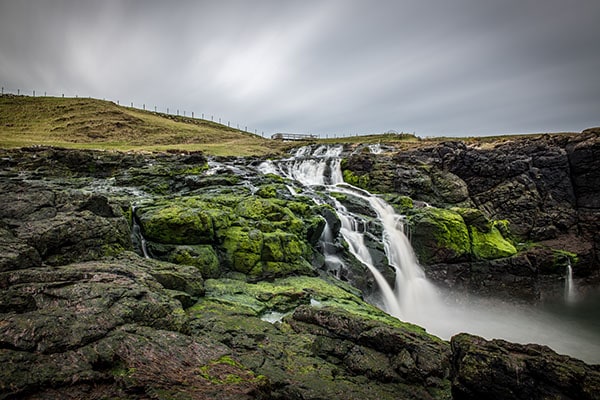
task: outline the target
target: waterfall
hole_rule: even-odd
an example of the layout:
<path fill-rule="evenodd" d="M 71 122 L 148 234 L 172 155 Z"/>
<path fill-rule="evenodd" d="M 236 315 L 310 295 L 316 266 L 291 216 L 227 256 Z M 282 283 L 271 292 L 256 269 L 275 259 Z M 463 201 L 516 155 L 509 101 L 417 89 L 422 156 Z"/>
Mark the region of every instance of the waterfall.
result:
<path fill-rule="evenodd" d="M 342 224 L 340 232 L 343 237 L 348 244 L 349 250 L 372 274 L 378 286 L 381 291 L 384 310 L 390 314 L 399 317 L 401 313 L 401 309 L 394 292 L 385 278 L 373 263 L 372 258 L 364 241 L 364 235 L 365 229 L 360 227 L 360 221 L 349 213 L 345 207 L 338 201 L 334 199 L 335 207 Z"/>
<path fill-rule="evenodd" d="M 136 215 L 136 206 L 132 204 L 131 209 L 131 221 L 132 219 L 131 236 L 132 242 L 135 248 L 146 258 L 151 258 L 147 249 L 147 244 L 146 240 L 143 235 Z"/>
<path fill-rule="evenodd" d="M 374 263 L 365 242 L 366 229 L 360 217 L 348 211 L 346 207 L 332 196 L 328 202 L 333 205 L 342 224 L 340 233 L 348 245 L 349 251 L 373 276 L 381 294 L 382 308 L 390 314 L 406 321 L 423 324 L 430 307 L 441 302 L 436 289 L 426 278 L 418 263 L 409 241 L 404 233 L 403 218 L 394 211 L 392 207 L 382 199 L 373 195 L 366 191 L 344 183 L 340 165 L 343 146 L 320 146 L 311 152 L 311 147 L 307 146 L 297 150 L 293 156 L 278 163 L 268 161 L 259 166 L 259 170 L 264 173 L 275 173 L 298 182 L 309 188 L 317 186 L 324 187 L 329 193 L 336 192 L 357 197 L 367 202 L 377 216 L 383 230 L 381 239 L 390 266 L 395 270 L 396 276 L 394 287 L 390 285 Z M 337 264 L 332 269 L 338 269 L 341 262 L 340 257 L 325 253 L 326 262 Z M 331 235 L 330 231 L 323 235 Z"/>
<path fill-rule="evenodd" d="M 564 293 L 564 297 L 567 304 L 573 304 L 576 300 L 576 291 L 574 287 L 572 265 L 569 257 L 566 269 L 565 280 Z"/>
<path fill-rule="evenodd" d="M 409 240 L 404 233 L 404 217 L 398 214 L 382 199 L 366 191 L 344 183 L 340 167 L 343 146 L 307 146 L 299 149 L 289 158 L 277 161 L 265 161 L 258 168 L 259 172 L 276 174 L 294 181 L 287 184 L 291 194 L 309 195 L 319 204 L 325 202 L 334 207 L 341 222 L 340 235 L 348 245 L 348 250 L 372 275 L 377 285 L 379 299 L 368 299 L 388 313 L 404 321 L 414 323 L 425 328 L 431 334 L 447 339 L 459 332 L 469 332 L 489 339 L 498 338 L 521 343 L 539 343 L 551 346 L 555 351 L 569 354 L 593 363 L 600 363 L 600 344 L 596 334 L 577 325 L 565 322 L 536 308 L 493 300 L 476 298 L 467 294 L 442 291 L 429 282 L 417 261 Z M 394 269 L 396 275 L 393 285 L 389 284 L 375 264 L 365 243 L 365 239 L 373 240 L 372 224 L 382 228 L 375 229 L 383 246 L 389 266 Z M 321 237 L 321 244 L 328 271 L 339 277 L 346 266 L 338 254 L 339 248 L 328 224 Z M 336 199 L 337 195 L 352 196 L 368 206 L 376 217 L 376 224 L 366 221 L 367 216 L 362 216 L 349 210 Z M 575 295 L 570 264 L 565 279 L 565 298 L 571 303 Z"/>

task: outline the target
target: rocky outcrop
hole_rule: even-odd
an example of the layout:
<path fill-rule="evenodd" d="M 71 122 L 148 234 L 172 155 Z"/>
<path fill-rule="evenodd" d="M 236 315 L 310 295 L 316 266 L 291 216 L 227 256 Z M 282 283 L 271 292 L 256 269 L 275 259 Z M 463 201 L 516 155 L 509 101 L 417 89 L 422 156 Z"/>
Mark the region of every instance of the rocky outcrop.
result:
<path fill-rule="evenodd" d="M 253 399 L 448 399 L 474 395 L 484 398 L 498 394 L 497 376 L 516 386 L 510 398 L 572 392 L 587 398 L 597 392 L 597 368 L 537 347 L 483 341 L 460 335 L 449 344 L 412 325 L 399 321 L 364 301 L 361 291 L 342 281 L 363 276 L 362 289 L 370 285 L 359 263 L 341 280 L 322 273 L 324 243 L 318 242 L 326 220 L 333 236 L 339 236 L 340 221 L 328 205 L 319 205 L 301 195 L 292 196 L 280 177 L 254 175 L 242 166 L 249 160 L 208 160 L 200 154 L 129 154 L 44 148 L 2 151 L 0 160 L 0 290 L 0 398 Z M 456 174 L 418 161 L 433 154 L 429 149 L 411 159 L 412 182 L 422 188 L 404 195 L 396 191 L 387 196 L 392 204 L 412 215 L 413 223 L 429 229 L 422 241 L 433 255 L 429 272 L 457 287 L 497 289 L 497 270 L 501 270 L 508 287 L 536 286 L 539 274 L 554 274 L 557 262 L 547 260 L 567 257 L 544 247 L 532 247 L 513 256 L 507 226 L 471 200 L 467 179 L 451 185 Z M 337 197 L 362 215 L 370 231 L 382 232 L 373 214 L 359 199 Z M 580 176 L 593 173 L 582 166 L 589 143 L 569 141 Z M 383 251 L 372 242 L 373 258 L 389 272 Z M 594 228 L 595 206 L 585 199 L 590 235 Z M 515 383 L 510 368 L 516 364 L 524 372 Z M 348 253 L 340 240 L 330 243 L 341 254 Z M 445 237 L 445 248 L 425 240 Z M 384 188 L 387 177 L 374 180 Z M 437 207 L 425 207 L 425 198 Z M 153 258 L 142 257 L 144 248 Z M 453 264 L 441 263 L 453 256 Z"/>
<path fill-rule="evenodd" d="M 153 202 L 137 206 L 133 214 L 147 242 L 148 250 L 153 257 L 173 262 L 198 266 L 206 276 L 217 277 L 228 271 L 238 271 L 258 280 L 293 274 L 314 274 L 311 262 L 313 255 L 312 247 L 316 245 L 325 225 L 325 219 L 319 215 L 319 207 L 313 204 L 276 199 L 261 191 L 256 195 L 237 194 L 213 192 L 209 195 L 187 196 L 183 199 Z"/>
<path fill-rule="evenodd" d="M 600 368 L 596 366 L 589 366 L 578 360 L 565 356 L 558 355 L 546 347 L 537 345 L 521 345 L 499 340 L 486 341 L 482 338 L 466 334 L 461 334 L 451 338 L 452 358 L 451 374 L 453 399 L 464 400 L 487 398 L 500 399 L 520 399 L 525 400 L 536 399 L 573 399 L 590 400 L 600 398 Z"/>
<path fill-rule="evenodd" d="M 516 291 L 506 295 L 540 299 L 544 295 L 539 284 L 548 273 L 563 276 L 570 257 L 576 277 L 597 281 L 600 267 L 599 236 L 600 209 L 598 188 L 600 184 L 600 137 L 597 131 L 589 130 L 581 134 L 547 135 L 524 138 L 508 138 L 493 144 L 483 142 L 445 142 L 412 150 L 379 154 L 355 152 L 343 163 L 344 175 L 353 184 L 381 193 L 409 196 L 416 203 L 425 202 L 434 209 L 416 207 L 400 210 L 407 215 L 412 228 L 412 242 L 421 263 L 431 267 L 425 272 L 442 284 L 451 284 L 456 281 L 452 277 L 460 271 L 462 283 L 466 280 L 477 282 L 484 273 L 488 293 L 495 287 L 524 281 L 534 292 L 527 292 L 515 284 Z M 469 287 L 481 293 L 476 284 Z M 519 271 L 511 266 L 525 266 Z M 483 231 L 479 221 L 485 221 Z M 540 270 L 539 265 L 550 266 Z M 478 220 L 471 219 L 478 214 Z"/>

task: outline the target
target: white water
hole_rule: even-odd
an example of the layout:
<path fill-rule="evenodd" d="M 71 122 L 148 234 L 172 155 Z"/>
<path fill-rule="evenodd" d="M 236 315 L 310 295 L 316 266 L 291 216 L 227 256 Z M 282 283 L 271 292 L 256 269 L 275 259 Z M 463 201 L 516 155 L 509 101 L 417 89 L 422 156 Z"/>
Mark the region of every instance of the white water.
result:
<path fill-rule="evenodd" d="M 135 205 L 132 205 L 132 211 L 131 209 L 132 217 L 132 230 L 131 234 L 132 238 L 132 241 L 139 240 L 140 245 L 144 258 L 151 258 L 148 252 L 147 247 L 147 243 L 141 231 L 141 227 L 138 223 L 135 213 L 136 208 Z"/>
<path fill-rule="evenodd" d="M 427 280 L 417 261 L 409 241 L 404 233 L 403 218 L 394 212 L 393 208 L 383 200 L 361 189 L 343 183 L 339 157 L 343 147 L 330 147 L 320 146 L 311 154 L 310 146 L 299 149 L 293 157 L 276 164 L 266 162 L 258 168 L 263 172 L 276 173 L 295 180 L 306 187 L 323 186 L 329 191 L 339 192 L 365 200 L 375 212 L 383 227 L 382 240 L 389 263 L 396 271 L 395 286 L 391 287 L 376 267 L 364 243 L 365 227 L 360 217 L 351 213 L 334 198 L 330 199 L 342 223 L 340 233 L 348 244 L 350 252 L 371 272 L 381 292 L 383 310 L 404 321 L 411 322 L 424 327 L 427 331 L 444 339 L 448 339 L 456 333 L 467 332 L 482 336 L 488 339 L 498 338 L 521 343 L 538 343 L 548 345 L 558 352 L 572 355 L 591 363 L 600 363 L 600 338 L 595 334 L 532 307 L 479 299 L 459 293 L 443 293 Z M 568 301 L 573 296 L 572 272 L 567 270 L 565 297 Z M 325 254 L 327 262 L 335 263 L 335 269 L 344 265 L 337 256 Z"/>
<path fill-rule="evenodd" d="M 565 300 L 567 304 L 574 304 L 577 299 L 576 291 L 574 286 L 572 266 L 569 258 L 566 269 L 565 284 Z"/>

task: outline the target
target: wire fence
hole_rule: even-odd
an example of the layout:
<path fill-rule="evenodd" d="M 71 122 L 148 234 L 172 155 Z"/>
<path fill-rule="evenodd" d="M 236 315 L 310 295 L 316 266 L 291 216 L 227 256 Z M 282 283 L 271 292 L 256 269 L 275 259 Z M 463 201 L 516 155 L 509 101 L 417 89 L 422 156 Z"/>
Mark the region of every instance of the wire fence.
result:
<path fill-rule="evenodd" d="M 215 117 L 213 113 L 198 113 L 180 108 L 176 107 L 160 107 L 153 105 L 147 107 L 150 103 L 139 103 L 135 103 L 131 101 L 121 104 L 120 99 L 114 100 L 103 98 L 104 101 L 111 101 L 116 104 L 122 106 L 169 116 L 173 116 L 182 117 L 218 123 L 232 129 L 236 129 L 240 131 L 265 138 L 265 132 L 256 130 L 249 129 L 247 124 L 232 123 L 230 119 Z M 1 90 L 0 95 L 10 95 L 40 97 L 80 98 L 92 99 L 92 96 L 79 96 L 78 94 L 52 93 L 45 91 L 38 91 L 30 89 L 22 90 L 19 88 L 14 89 L 1 86 Z M 307 134 L 282 133 L 278 132 L 266 138 L 279 139 L 281 135 L 304 137 L 309 136 L 313 139 L 331 139 L 355 136 L 362 136 L 357 133 L 349 133 L 345 134 L 335 133 L 321 133 L 317 135 Z M 389 134 L 396 131 L 391 130 L 384 133 Z"/>
<path fill-rule="evenodd" d="M 190 112 L 181 108 L 173 107 L 159 107 L 155 105 L 147 107 L 147 103 L 138 103 L 137 104 L 132 101 L 121 104 L 120 99 L 114 100 L 103 98 L 102 101 L 111 101 L 118 105 L 144 111 L 153 112 L 157 114 L 162 114 L 172 116 L 182 117 L 213 122 L 226 126 L 233 129 L 263 137 L 265 137 L 264 131 L 258 132 L 258 129 L 249 129 L 247 124 L 232 123 L 230 119 L 215 117 L 214 114 Z M 39 97 L 77 98 L 84 98 L 91 99 L 91 96 L 82 96 L 62 93 L 50 93 L 46 91 L 37 91 L 32 89 L 22 90 L 18 88 L 15 89 L 1 86 L 0 96 L 9 95 Z"/>

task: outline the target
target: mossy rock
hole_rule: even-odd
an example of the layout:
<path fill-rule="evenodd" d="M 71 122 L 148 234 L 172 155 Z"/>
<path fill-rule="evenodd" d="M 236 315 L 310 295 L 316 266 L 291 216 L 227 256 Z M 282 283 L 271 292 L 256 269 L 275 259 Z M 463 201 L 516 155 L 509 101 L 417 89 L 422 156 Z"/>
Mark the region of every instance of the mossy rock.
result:
<path fill-rule="evenodd" d="M 200 208 L 194 208 L 183 206 L 174 202 L 164 207 L 154 207 L 142 209 L 136 211 L 145 237 L 150 240 L 162 243 L 171 244 L 209 244 L 213 242 L 215 237 L 211 215 Z"/>
<path fill-rule="evenodd" d="M 166 261 L 178 264 L 190 265 L 199 269 L 203 277 L 208 278 L 214 278 L 220 276 L 219 260 L 217 254 L 211 245 L 194 245 L 192 246 L 177 246 Z"/>
<path fill-rule="evenodd" d="M 430 264 L 459 261 L 468 259 L 471 252 L 471 246 L 469 234 L 466 224 L 461 215 L 454 211 L 432 207 L 428 207 L 422 209 L 416 210 L 410 215 L 409 220 L 411 227 L 411 238 L 414 249 L 420 262 L 424 264 Z"/>
<path fill-rule="evenodd" d="M 165 261 L 197 266 L 206 277 L 217 277 L 225 270 L 238 272 L 248 275 L 252 280 L 285 276 L 291 274 L 315 274 L 308 260 L 313 258 L 312 246 L 317 244 L 325 226 L 325 219 L 320 214 L 322 207 L 315 204 L 308 198 L 293 201 L 277 198 L 264 198 L 247 194 L 239 195 L 219 191 L 204 195 L 159 201 L 149 206 L 141 207 L 135 211 L 153 256 Z"/>
<path fill-rule="evenodd" d="M 490 232 L 492 227 L 492 223 L 485 215 L 481 210 L 473 208 L 463 208 L 455 207 L 450 209 L 456 212 L 461 215 L 467 226 L 473 226 L 477 228 L 479 232 L 486 233 Z"/>
<path fill-rule="evenodd" d="M 382 196 L 398 213 L 402 214 L 406 214 L 410 210 L 414 209 L 414 203 L 412 197 L 401 195 L 387 194 Z"/>
<path fill-rule="evenodd" d="M 342 171 L 343 175 L 344 182 L 357 187 L 365 189 L 368 189 L 370 180 L 367 174 L 362 175 L 358 175 L 353 172 L 346 169 Z"/>
<path fill-rule="evenodd" d="M 487 232 L 482 232 L 475 226 L 470 226 L 470 232 L 472 244 L 472 254 L 477 259 L 493 259 L 509 257 L 515 255 L 517 252 L 516 248 L 507 240 L 502 235 L 498 228 L 494 226 Z"/>
<path fill-rule="evenodd" d="M 222 247 L 225 251 L 226 261 L 229 267 L 236 271 L 247 274 L 251 272 L 256 265 L 261 259 L 263 244 L 263 233 L 257 229 L 251 229 L 240 227 L 232 227 L 227 230 Z"/>
<path fill-rule="evenodd" d="M 219 259 L 215 250 L 211 245 L 177 245 L 163 244 L 150 241 L 147 241 L 146 246 L 152 258 L 176 264 L 196 267 L 201 273 L 204 278 L 214 278 L 220 276 L 221 271 Z"/>
<path fill-rule="evenodd" d="M 230 227 L 227 232 L 222 247 L 226 264 L 232 270 L 246 274 L 252 279 L 261 279 L 286 276 L 292 274 L 314 274 L 313 268 L 306 260 L 311 254 L 310 248 L 300 239 L 296 235 L 279 230 L 264 233 L 260 230 L 240 227 Z"/>
<path fill-rule="evenodd" d="M 264 232 L 274 231 L 276 229 L 284 229 L 296 233 L 303 233 L 304 222 L 299 218 L 287 207 L 282 206 L 274 199 L 265 199 L 257 197 L 248 197 L 240 201 L 234 211 L 236 215 L 250 221 L 252 225 Z"/>
<path fill-rule="evenodd" d="M 420 333 L 425 332 L 422 328 L 402 322 L 361 299 L 360 294 L 356 289 L 334 279 L 308 276 L 291 276 L 284 278 L 277 278 L 271 282 L 265 281 L 250 282 L 234 279 L 209 279 L 204 282 L 205 295 L 188 313 L 209 311 L 202 305 L 206 302 L 216 302 L 229 308 L 229 312 L 240 313 L 244 315 L 260 315 L 268 311 L 287 312 L 301 305 L 312 304 L 316 307 L 332 306 L 343 309 L 347 312 L 360 317 L 410 329 Z"/>
<path fill-rule="evenodd" d="M 285 185 L 278 183 L 280 184 L 267 184 L 263 185 L 256 191 L 256 195 L 260 197 L 268 199 L 275 198 L 281 198 L 285 196 L 291 194 Z"/>

